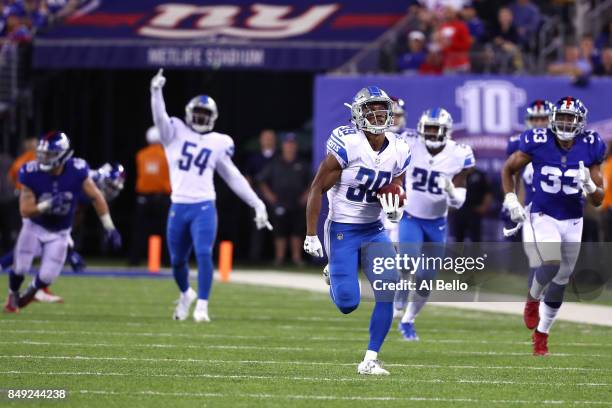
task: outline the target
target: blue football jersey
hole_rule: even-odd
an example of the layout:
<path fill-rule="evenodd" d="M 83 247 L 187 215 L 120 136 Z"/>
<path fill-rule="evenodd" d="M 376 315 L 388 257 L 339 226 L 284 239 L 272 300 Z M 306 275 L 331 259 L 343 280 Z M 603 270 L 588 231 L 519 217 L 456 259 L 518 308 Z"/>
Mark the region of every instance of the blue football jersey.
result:
<path fill-rule="evenodd" d="M 65 163 L 63 172 L 59 175 L 55 176 L 40 170 L 37 161 L 31 161 L 23 165 L 19 172 L 19 182 L 32 190 L 38 202 L 49 199 L 57 195 L 61 196 L 61 204 L 53 208 L 49 212 L 30 219 L 35 223 L 51 231 L 57 231 L 66 229 L 72 226 L 74 215 L 82 189 L 83 182 L 89 177 L 89 167 L 84 160 L 77 158 L 72 158 Z"/>
<path fill-rule="evenodd" d="M 604 158 L 606 147 L 599 135 L 592 131 L 586 131 L 577 135 L 570 150 L 562 149 L 557 143 L 555 134 L 549 129 L 533 129 L 522 133 L 519 149 L 531 157 L 533 166 L 533 191 L 531 212 L 541 212 L 559 220 L 582 218 L 583 214 L 584 197 L 578 183 L 579 162 L 583 161 L 586 168 L 594 164 L 600 164 Z"/>

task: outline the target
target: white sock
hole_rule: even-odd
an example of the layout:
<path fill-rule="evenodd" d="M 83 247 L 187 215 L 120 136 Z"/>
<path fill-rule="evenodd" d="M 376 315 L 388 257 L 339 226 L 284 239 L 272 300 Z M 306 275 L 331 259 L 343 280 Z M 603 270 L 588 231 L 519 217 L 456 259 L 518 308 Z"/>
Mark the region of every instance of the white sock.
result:
<path fill-rule="evenodd" d="M 379 353 L 371 350 L 367 350 L 364 359 L 364 361 L 376 360 Z"/>
<path fill-rule="evenodd" d="M 427 302 L 427 298 L 422 297 L 415 292 L 410 302 L 409 302 L 405 313 L 401 320 L 402 323 L 413 323 L 416 317 L 421 310 Z"/>
<path fill-rule="evenodd" d="M 182 292 L 181 293 L 181 297 L 186 297 L 192 290 L 191 286 L 190 288 L 189 286 L 188 289 L 186 291 Z"/>
<path fill-rule="evenodd" d="M 537 329 L 539 332 L 548 334 L 556 318 L 559 308 L 552 308 L 545 303 L 546 302 L 541 302 L 539 309 L 540 320 Z"/>
<path fill-rule="evenodd" d="M 201 311 L 203 309 L 207 311 L 208 307 L 208 300 L 200 299 L 198 299 L 196 305 L 196 309 L 197 309 Z"/>

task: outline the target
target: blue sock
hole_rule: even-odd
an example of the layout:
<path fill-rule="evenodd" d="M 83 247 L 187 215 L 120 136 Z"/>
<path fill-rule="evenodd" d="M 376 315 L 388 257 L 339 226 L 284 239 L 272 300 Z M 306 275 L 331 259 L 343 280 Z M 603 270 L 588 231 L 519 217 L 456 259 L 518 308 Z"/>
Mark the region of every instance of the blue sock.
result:
<path fill-rule="evenodd" d="M 197 254 L 196 256 L 198 264 L 198 299 L 208 300 L 209 296 L 212 285 L 213 279 L 213 270 L 212 253 L 208 253 L 204 254 Z"/>
<path fill-rule="evenodd" d="M 370 341 L 367 349 L 377 352 L 379 351 L 391 326 L 393 317 L 393 303 L 389 302 L 376 302 L 372 314 L 370 324 Z"/>
<path fill-rule="evenodd" d="M 3 255 L 0 259 L 0 265 L 1 269 L 5 269 L 9 268 L 13 265 L 14 259 L 14 253 L 15 252 L 11 251 Z"/>
<path fill-rule="evenodd" d="M 560 309 L 564 297 L 565 285 L 559 285 L 553 282 L 551 282 L 548 288 L 544 297 L 544 302 L 550 307 L 556 309 Z"/>
<path fill-rule="evenodd" d="M 179 264 L 173 264 L 172 269 L 175 281 L 181 292 L 187 291 L 189 287 L 189 271 L 187 261 Z"/>
<path fill-rule="evenodd" d="M 535 270 L 535 278 L 539 284 L 543 287 L 550 283 L 555 276 L 558 272 L 560 268 L 560 264 L 544 264 Z"/>
<path fill-rule="evenodd" d="M 8 270 L 9 280 L 9 287 L 12 292 L 18 292 L 26 276 L 22 275 L 17 275 L 12 268 Z"/>

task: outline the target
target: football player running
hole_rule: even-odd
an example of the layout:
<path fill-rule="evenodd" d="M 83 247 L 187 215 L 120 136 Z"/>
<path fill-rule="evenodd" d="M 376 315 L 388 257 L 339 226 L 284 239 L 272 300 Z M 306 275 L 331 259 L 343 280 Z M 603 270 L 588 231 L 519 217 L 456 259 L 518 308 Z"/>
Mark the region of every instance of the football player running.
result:
<path fill-rule="evenodd" d="M 476 165 L 472 149 L 466 145 L 456 143 L 451 137 L 453 122 L 451 115 L 444 108 L 435 108 L 423 112 L 417 126 L 418 138 L 413 138 L 409 143 L 413 156 L 413 162 L 406 176 L 406 199 L 405 214 L 400 223 L 400 251 L 408 243 L 411 251 L 417 251 L 412 255 L 421 255 L 418 243 L 440 243 L 440 248 L 436 247 L 434 252 L 444 252 L 443 246 L 447 238 L 447 215 L 449 207 L 459 208 L 464 204 L 466 197 L 466 178 Z M 406 341 L 415 341 L 419 339 L 414 326 L 415 319 L 426 303 L 429 295 L 429 290 L 420 289 L 422 281 L 434 279 L 438 271 L 421 268 L 415 272 L 416 291 L 412 295 L 405 312 L 397 327 Z M 408 295 L 407 291 L 397 291 L 395 305 L 397 310 L 403 308 Z"/>
<path fill-rule="evenodd" d="M 167 114 L 162 92 L 166 79 L 161 68 L 151 81 L 151 103 L 154 122 L 159 131 L 169 165 L 172 193 L 167 228 L 167 240 L 174 277 L 180 291 L 180 295 L 173 316 L 174 320 L 185 320 L 189 314 L 192 303 L 198 299 L 193 315 L 195 322 L 209 322 L 208 301 L 213 279 L 212 251 L 217 229 L 217 217 L 215 203 L 216 196 L 213 180 L 215 170 L 236 194 L 255 211 L 255 222 L 258 229 L 266 228 L 271 229 L 265 205 L 257 196 L 233 162 L 234 144 L 230 136 L 213 131 L 218 114 L 216 103 L 210 96 L 200 95 L 191 99 L 185 107 L 185 122 L 175 117 L 170 118 Z M 191 289 L 189 282 L 188 260 L 193 247 L 198 265 L 198 293 Z"/>
<path fill-rule="evenodd" d="M 23 221 L 15 249 L 14 270 L 9 271 L 9 295 L 4 308 L 5 312 L 15 313 L 32 301 L 39 290 L 47 287 L 55 281 L 61 272 L 66 258 L 70 239 L 70 232 L 79 198 L 83 193 L 90 199 L 99 217 L 106 232 L 106 237 L 114 248 L 121 247 L 121 238 L 112 221 L 106 201 L 90 177 L 87 163 L 81 159 L 72 157 L 73 153 L 68 137 L 63 132 L 50 132 L 40 139 L 36 152 L 36 160 L 27 163 L 19 170 L 19 182 L 24 186 L 20 196 L 20 211 Z M 22 296 L 19 292 L 20 288 L 33 263 L 33 258 L 41 256 L 40 269 Z"/>
<path fill-rule="evenodd" d="M 341 126 L 333 130 L 327 142 L 327 155 L 320 165 L 311 187 L 306 209 L 307 233 L 304 243 L 304 251 L 315 257 L 323 257 L 323 249 L 317 234 L 317 223 L 321 209 L 322 195 L 326 192 L 329 203 L 329 212 L 325 224 L 324 241 L 329 263 L 330 295 L 334 303 L 342 313 L 347 314 L 355 310 L 360 302 L 360 290 L 358 273 L 361 244 L 371 242 L 391 243 L 380 219 L 381 203 L 387 219 L 397 223 L 404 213 L 398 195 L 378 196 L 377 191 L 382 187 L 391 183 L 401 186 L 411 158 L 408 145 L 388 130 L 393 121 L 392 101 L 383 90 L 374 85 L 358 91 L 350 105 L 353 126 Z M 392 323 L 393 304 L 391 300 L 382 301 L 377 296 L 370 322 L 370 340 L 364 359 L 358 366 L 358 373 L 369 375 L 388 375 L 377 356 Z M 384 256 L 396 256 L 391 244 L 384 247 L 390 252 Z M 397 271 L 392 270 L 392 276 L 385 279 L 397 281 Z"/>
<path fill-rule="evenodd" d="M 98 169 L 91 169 L 88 174 L 108 203 L 118 196 L 124 186 L 125 178 L 125 171 L 123 166 L 118 163 L 106 163 Z M 84 272 L 86 265 L 81 256 L 74 248 L 74 242 L 70 237 L 66 260 L 70 265 L 74 273 Z M 50 286 L 48 286 L 36 292 L 34 300 L 45 303 L 63 303 L 63 298 L 55 294 L 50 291 Z M 0 268 L 9 272 L 13 270 L 14 256 L 14 251 L 10 251 L 0 259 Z M 90 204 L 91 200 L 85 195 L 79 197 L 79 203 Z"/>
<path fill-rule="evenodd" d="M 552 112 L 553 106 L 549 101 L 538 99 L 531 103 L 526 109 L 525 122 L 528 130 L 540 128 L 547 128 L 549 123 L 549 117 Z M 528 282 L 532 280 L 536 268 L 540 266 L 541 262 L 534 243 L 534 236 L 529 219 L 526 219 L 521 228 L 523 247 L 528 259 L 529 269 L 529 277 Z M 527 213 L 531 204 L 533 192 L 533 167 L 532 163 L 528 163 L 522 170 L 520 177 L 517 177 L 515 183 L 522 182 L 524 193 L 524 206 Z M 519 149 L 521 133 L 510 138 L 507 147 L 507 153 L 508 157 Z"/>
<path fill-rule="evenodd" d="M 529 291 L 524 311 L 524 319 L 527 327 L 534 330 L 532 337 L 534 355 L 548 355 L 548 335 L 563 301 L 564 291 L 577 260 L 583 225 L 583 208 L 586 196 L 596 207 L 603 199 L 602 181 L 600 166 L 605 154 L 605 144 L 596 132 L 585 130 L 587 114 L 587 109 L 580 100 L 572 97 L 564 97 L 557 101 L 553 107 L 548 128 L 531 129 L 521 135 L 519 149 L 508 158 L 502 170 L 502 179 L 505 195 L 504 206 L 509 212 L 512 220 L 517 223 L 523 223 L 528 219 L 531 224 L 534 242 L 541 262 L 529 284 Z M 533 164 L 533 192 L 531 206 L 528 214 L 519 202 L 515 192 L 515 176 L 529 163 Z"/>

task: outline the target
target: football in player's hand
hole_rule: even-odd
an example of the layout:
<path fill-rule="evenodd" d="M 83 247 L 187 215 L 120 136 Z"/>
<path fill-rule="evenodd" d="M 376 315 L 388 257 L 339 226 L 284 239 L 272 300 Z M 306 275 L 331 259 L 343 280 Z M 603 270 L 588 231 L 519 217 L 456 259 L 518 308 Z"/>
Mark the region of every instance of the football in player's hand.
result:
<path fill-rule="evenodd" d="M 388 193 L 392 193 L 394 195 L 399 195 L 400 197 L 400 205 L 401 207 L 406 198 L 406 195 L 403 189 L 403 188 L 396 184 L 389 184 L 382 187 L 377 191 L 377 195 L 388 195 Z"/>

